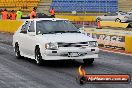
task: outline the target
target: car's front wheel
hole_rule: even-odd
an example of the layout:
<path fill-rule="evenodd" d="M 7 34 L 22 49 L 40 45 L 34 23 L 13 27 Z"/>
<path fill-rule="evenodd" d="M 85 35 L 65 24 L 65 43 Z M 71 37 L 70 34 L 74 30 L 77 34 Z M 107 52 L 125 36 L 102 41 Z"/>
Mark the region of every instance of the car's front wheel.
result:
<path fill-rule="evenodd" d="M 36 47 L 35 52 L 35 60 L 37 65 L 41 66 L 43 64 L 43 60 L 40 52 L 40 48 L 38 47 Z"/>
<path fill-rule="evenodd" d="M 19 48 L 19 44 L 17 42 L 15 45 L 15 54 L 17 59 L 20 59 L 21 57 Z"/>
<path fill-rule="evenodd" d="M 84 64 L 87 65 L 93 64 L 94 60 L 94 58 L 90 59 L 83 59 Z"/>

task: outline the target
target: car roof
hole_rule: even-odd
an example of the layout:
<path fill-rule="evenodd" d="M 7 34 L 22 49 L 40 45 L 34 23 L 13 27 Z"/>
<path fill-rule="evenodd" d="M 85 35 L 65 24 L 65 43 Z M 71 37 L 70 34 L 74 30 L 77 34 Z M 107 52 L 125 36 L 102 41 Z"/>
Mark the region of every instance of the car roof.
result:
<path fill-rule="evenodd" d="M 35 21 L 48 20 L 54 21 L 59 20 L 69 20 L 67 19 L 54 18 L 35 18 L 33 19 L 28 19 L 25 21 Z"/>

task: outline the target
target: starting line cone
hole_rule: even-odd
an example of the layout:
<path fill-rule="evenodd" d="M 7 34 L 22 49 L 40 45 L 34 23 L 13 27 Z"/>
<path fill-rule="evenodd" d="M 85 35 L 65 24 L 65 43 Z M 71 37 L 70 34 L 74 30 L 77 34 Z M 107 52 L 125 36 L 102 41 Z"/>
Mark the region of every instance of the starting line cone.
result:
<path fill-rule="evenodd" d="M 102 29 L 100 21 L 98 21 L 98 27 L 95 29 Z"/>

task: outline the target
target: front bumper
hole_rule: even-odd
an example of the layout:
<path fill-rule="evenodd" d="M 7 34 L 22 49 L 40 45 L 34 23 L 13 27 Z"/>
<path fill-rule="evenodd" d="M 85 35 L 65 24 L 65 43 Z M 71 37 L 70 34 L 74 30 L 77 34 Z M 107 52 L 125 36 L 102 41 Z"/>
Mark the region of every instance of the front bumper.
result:
<path fill-rule="evenodd" d="M 121 22 L 132 22 L 132 18 L 123 18 L 122 17 Z"/>
<path fill-rule="evenodd" d="M 131 19 L 129 19 L 125 22 L 132 22 L 132 17 Z"/>
<path fill-rule="evenodd" d="M 41 53 L 44 60 L 60 60 L 75 59 L 87 59 L 94 58 L 98 58 L 98 56 L 99 48 L 95 47 L 91 48 L 82 49 L 78 48 L 61 48 L 58 50 L 44 50 L 46 51 Z M 80 55 L 76 56 L 69 56 L 69 53 L 77 53 Z"/>

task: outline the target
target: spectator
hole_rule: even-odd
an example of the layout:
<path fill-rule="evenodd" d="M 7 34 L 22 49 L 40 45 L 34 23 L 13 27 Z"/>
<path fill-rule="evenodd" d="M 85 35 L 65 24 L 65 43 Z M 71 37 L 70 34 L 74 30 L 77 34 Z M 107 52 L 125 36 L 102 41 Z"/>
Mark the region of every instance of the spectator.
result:
<path fill-rule="evenodd" d="M 10 16 L 11 21 L 12 20 L 16 20 L 16 14 L 14 10 L 12 10 Z"/>
<path fill-rule="evenodd" d="M 23 14 L 21 10 L 17 11 L 16 14 L 17 16 L 16 17 L 17 19 L 21 19 L 22 18 L 22 14 Z"/>
<path fill-rule="evenodd" d="M 7 10 L 5 8 L 4 11 L 2 13 L 2 20 L 7 20 L 8 14 Z"/>
<path fill-rule="evenodd" d="M 51 7 L 50 12 L 51 17 L 55 18 L 55 10 L 56 9 L 52 8 Z"/>
<path fill-rule="evenodd" d="M 36 17 L 36 8 L 34 7 L 32 12 L 30 14 L 30 19 L 32 19 Z"/>

